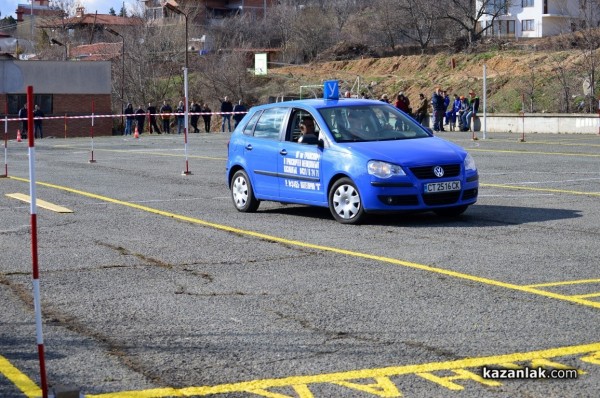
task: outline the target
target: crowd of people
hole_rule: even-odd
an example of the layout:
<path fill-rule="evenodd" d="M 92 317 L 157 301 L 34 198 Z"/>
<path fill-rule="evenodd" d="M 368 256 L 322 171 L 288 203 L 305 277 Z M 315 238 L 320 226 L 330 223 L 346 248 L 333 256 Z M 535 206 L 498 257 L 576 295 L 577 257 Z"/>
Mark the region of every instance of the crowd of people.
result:
<path fill-rule="evenodd" d="M 478 114 L 480 101 L 478 96 L 471 90 L 468 97 L 455 94 L 450 98 L 448 91 L 438 87 L 433 92 L 431 99 L 429 99 L 422 93 L 419 94 L 419 98 L 415 108 L 411 107 L 410 101 L 404 93 L 400 92 L 393 103 L 397 108 L 410 115 L 418 122 L 423 125 L 428 124 L 428 117 L 431 113 L 433 117 L 433 125 L 432 127 L 434 131 L 446 131 L 445 126 L 450 131 L 454 131 L 458 128 L 461 131 L 468 131 L 472 128 L 471 123 Z M 384 102 L 391 103 L 387 95 L 386 93 L 379 99 Z"/>
<path fill-rule="evenodd" d="M 141 104 L 135 111 L 132 103 L 128 103 L 123 113 L 125 118 L 123 135 L 132 135 L 136 128 L 139 135 L 145 132 L 160 134 L 180 134 L 184 132 L 185 122 L 185 105 L 183 101 L 179 101 L 174 110 L 168 100 L 164 100 L 162 105 L 158 108 L 151 102 L 145 107 Z M 190 117 L 191 133 L 200 133 L 202 127 L 205 133 L 210 133 L 213 113 L 210 107 L 204 102 L 198 102 L 191 99 L 188 111 Z M 235 128 L 245 115 L 247 109 L 242 100 L 239 100 L 235 107 L 227 97 L 220 99 L 221 104 L 219 110 L 222 114 L 220 116 L 222 120 L 221 127 L 221 131 L 224 133 L 227 125 L 227 131 L 232 132 L 231 118 L 234 121 L 233 128 Z M 197 126 L 201 119 L 203 122 L 203 126 Z M 157 120 L 161 120 L 160 128 Z"/>

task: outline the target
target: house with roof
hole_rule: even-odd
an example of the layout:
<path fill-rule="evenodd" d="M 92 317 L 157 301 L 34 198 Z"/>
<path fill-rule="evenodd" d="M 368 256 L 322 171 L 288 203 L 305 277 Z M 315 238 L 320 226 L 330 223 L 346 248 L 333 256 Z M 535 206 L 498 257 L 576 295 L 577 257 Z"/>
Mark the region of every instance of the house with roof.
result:
<path fill-rule="evenodd" d="M 479 21 L 482 28 L 492 26 L 483 33 L 487 36 L 518 38 L 537 38 L 557 35 L 575 31 L 592 26 L 597 26 L 600 21 L 600 12 L 591 0 L 477 0 L 477 9 L 481 9 L 485 3 L 487 13 L 481 17 Z M 498 15 L 500 10 L 499 17 L 491 18 L 494 14 Z"/>
<path fill-rule="evenodd" d="M 157 19 L 181 17 L 168 9 L 171 8 L 194 9 L 194 23 L 201 24 L 218 24 L 222 22 L 224 18 L 242 14 L 250 15 L 252 17 L 263 18 L 269 8 L 276 4 L 276 0 L 172 0 L 140 0 L 144 5 L 145 14 L 148 19 Z"/>

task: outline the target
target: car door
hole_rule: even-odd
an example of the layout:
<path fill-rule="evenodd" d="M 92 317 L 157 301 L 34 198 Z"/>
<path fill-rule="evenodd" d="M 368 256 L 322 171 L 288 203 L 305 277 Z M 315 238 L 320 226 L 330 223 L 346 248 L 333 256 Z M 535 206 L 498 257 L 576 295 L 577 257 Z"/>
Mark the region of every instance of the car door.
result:
<path fill-rule="evenodd" d="M 311 117 L 315 124 L 318 137 L 319 128 L 313 115 L 305 110 L 297 108 L 292 110 L 286 130 L 285 140 L 281 142 L 281 148 L 279 152 L 278 166 L 279 178 L 279 197 L 284 201 L 299 203 L 314 203 L 326 201 L 321 176 L 321 161 L 323 149 L 315 142 L 309 143 L 297 143 L 300 135 L 300 122 L 305 117 Z"/>
<path fill-rule="evenodd" d="M 280 135 L 287 115 L 288 109 L 283 107 L 265 109 L 260 115 L 255 124 L 249 123 L 246 129 L 253 129 L 249 131 L 243 130 L 246 137 L 244 148 L 244 154 L 248 171 L 252 174 L 250 178 L 253 179 L 255 195 L 262 199 L 277 199 L 279 194 L 278 180 L 277 175 L 277 163 L 279 156 Z"/>

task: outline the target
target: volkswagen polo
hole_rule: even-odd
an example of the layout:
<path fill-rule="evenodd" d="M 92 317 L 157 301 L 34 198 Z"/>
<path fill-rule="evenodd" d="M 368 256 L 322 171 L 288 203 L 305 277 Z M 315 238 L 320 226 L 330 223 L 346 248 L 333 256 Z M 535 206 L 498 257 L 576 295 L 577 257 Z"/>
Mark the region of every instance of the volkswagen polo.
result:
<path fill-rule="evenodd" d="M 263 105 L 252 108 L 233 132 L 229 143 L 226 176 L 234 206 L 239 212 L 255 212 L 261 201 L 270 201 L 327 207 L 337 222 L 348 224 L 360 223 L 368 213 L 387 213 L 432 211 L 441 216 L 458 216 L 478 199 L 478 172 L 472 156 L 457 145 L 435 136 L 409 116 L 391 105 L 380 101 L 356 99 L 310 99 Z"/>

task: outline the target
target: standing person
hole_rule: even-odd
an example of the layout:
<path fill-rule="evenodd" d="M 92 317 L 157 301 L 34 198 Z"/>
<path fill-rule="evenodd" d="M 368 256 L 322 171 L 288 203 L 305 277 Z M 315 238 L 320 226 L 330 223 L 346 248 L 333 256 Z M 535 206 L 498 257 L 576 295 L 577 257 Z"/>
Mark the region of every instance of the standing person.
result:
<path fill-rule="evenodd" d="M 176 114 L 177 130 L 177 134 L 181 134 L 185 127 L 184 125 L 185 123 L 185 105 L 183 101 L 179 101 L 178 105 L 175 111 L 176 111 L 177 115 Z"/>
<path fill-rule="evenodd" d="M 380 101 L 387 103 L 391 103 L 390 102 L 388 98 L 388 95 L 387 94 L 383 94 L 381 97 Z"/>
<path fill-rule="evenodd" d="M 157 124 L 156 119 L 156 114 L 157 110 L 155 106 L 151 103 L 148 103 L 147 111 L 149 115 L 149 130 L 151 135 L 153 131 L 157 133 L 157 134 L 161 134 L 161 132 Z"/>
<path fill-rule="evenodd" d="M 42 139 L 43 137 L 42 124 L 42 119 L 34 119 L 34 137 L 37 138 Z M 34 118 L 43 118 L 44 114 L 42 110 L 40 109 L 38 105 L 35 105 L 33 114 Z"/>
<path fill-rule="evenodd" d="M 135 117 L 134 115 L 134 111 L 133 107 L 131 103 L 128 103 L 126 109 L 125 107 L 124 113 L 126 116 L 126 123 L 125 128 L 124 135 L 130 135 L 132 134 L 132 130 L 133 122 Z"/>
<path fill-rule="evenodd" d="M 164 100 L 162 105 L 160 109 L 161 117 L 162 121 L 163 131 L 166 134 L 170 134 L 170 122 L 172 110 L 172 108 L 167 101 L 168 100 Z"/>
<path fill-rule="evenodd" d="M 210 133 L 211 127 L 211 115 L 212 111 L 205 102 L 201 108 L 201 112 L 203 113 L 202 118 L 203 118 L 205 131 L 206 133 Z"/>
<path fill-rule="evenodd" d="M 443 91 L 444 105 L 444 111 L 445 123 L 444 125 L 448 126 L 449 124 L 449 113 L 452 111 L 448 111 L 448 108 L 450 104 L 451 100 L 446 90 Z"/>
<path fill-rule="evenodd" d="M 233 110 L 233 106 L 231 102 L 229 100 L 227 96 L 225 96 L 221 102 L 221 106 L 220 111 L 222 114 L 222 132 L 225 132 L 225 123 L 227 122 L 229 132 L 231 132 L 231 116 L 230 112 L 234 111 Z"/>
<path fill-rule="evenodd" d="M 456 94 L 454 94 L 454 99 L 450 113 L 450 130 L 455 132 L 455 128 L 457 125 L 456 121 L 460 111 L 461 107 L 461 101 L 460 97 Z"/>
<path fill-rule="evenodd" d="M 464 126 L 464 118 L 470 106 L 469 101 L 465 96 L 460 96 L 460 107 L 458 112 L 458 116 L 459 130 L 463 132 Z"/>
<path fill-rule="evenodd" d="M 419 93 L 419 104 L 416 111 L 415 112 L 415 118 L 419 123 L 423 125 L 423 123 L 425 120 L 427 116 L 428 106 L 428 101 L 426 97 L 425 97 L 423 93 Z"/>
<path fill-rule="evenodd" d="M 243 104 L 241 99 L 240 99 L 233 109 L 234 115 L 233 114 L 234 124 L 234 128 L 237 128 L 238 125 L 241 121 L 245 115 L 245 113 L 247 110 L 245 106 Z"/>
<path fill-rule="evenodd" d="M 25 103 L 23 107 L 19 110 L 18 115 L 19 118 L 25 120 L 21 120 L 21 130 L 22 138 L 25 139 L 27 138 L 27 132 L 28 126 L 27 117 L 28 119 L 27 110 L 27 104 Z"/>
<path fill-rule="evenodd" d="M 443 93 L 439 86 L 434 92 L 431 99 L 431 105 L 433 112 L 434 117 L 433 130 L 437 132 L 438 131 L 444 131 L 443 126 L 443 118 L 445 113 Z"/>
<path fill-rule="evenodd" d="M 467 112 L 465 113 L 463 123 L 464 127 L 463 128 L 464 131 L 469 131 L 470 127 L 471 120 L 475 118 L 477 114 L 479 106 L 479 98 L 474 91 L 470 91 L 469 96 L 470 94 L 470 104 Z"/>
<path fill-rule="evenodd" d="M 146 113 L 143 107 L 143 105 L 139 105 L 139 107 L 136 111 L 135 114 L 136 124 L 138 131 L 139 134 L 142 134 L 144 130 L 145 119 L 146 117 Z"/>
<path fill-rule="evenodd" d="M 199 104 L 193 100 L 192 100 L 190 108 L 190 112 L 192 113 L 191 120 L 191 125 L 194 129 L 193 133 L 199 133 L 200 131 L 198 128 L 198 121 L 200 116 L 197 114 L 201 112 L 201 108 Z"/>

